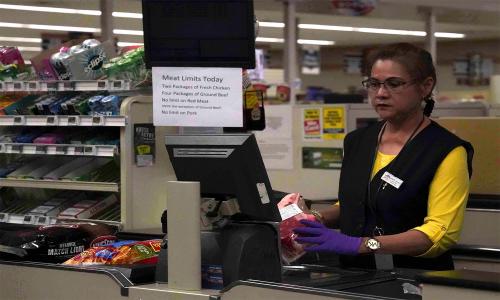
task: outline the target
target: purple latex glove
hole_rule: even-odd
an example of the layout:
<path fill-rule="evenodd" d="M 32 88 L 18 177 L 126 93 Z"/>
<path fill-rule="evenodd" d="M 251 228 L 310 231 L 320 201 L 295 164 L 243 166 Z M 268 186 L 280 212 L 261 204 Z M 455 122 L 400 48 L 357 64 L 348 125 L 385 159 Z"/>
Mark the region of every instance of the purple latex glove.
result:
<path fill-rule="evenodd" d="M 303 249 L 306 251 L 311 252 L 334 252 L 338 254 L 349 255 L 357 255 L 362 241 L 362 237 L 351 237 L 334 230 L 328 228 L 319 222 L 311 221 L 303 219 L 300 222 L 307 227 L 303 227 L 295 228 L 293 231 L 301 236 L 295 239 L 298 243 L 317 244 Z"/>

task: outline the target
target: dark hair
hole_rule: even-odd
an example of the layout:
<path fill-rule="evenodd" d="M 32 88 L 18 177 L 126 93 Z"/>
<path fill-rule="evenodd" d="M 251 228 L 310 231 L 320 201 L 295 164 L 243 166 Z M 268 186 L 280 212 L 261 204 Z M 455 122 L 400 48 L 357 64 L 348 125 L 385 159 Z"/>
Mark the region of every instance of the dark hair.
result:
<path fill-rule="evenodd" d="M 366 73 L 369 77 L 371 73 L 372 68 L 376 61 L 381 60 L 392 60 L 397 62 L 403 66 L 410 75 L 413 78 L 418 81 L 422 81 L 430 76 L 434 81 L 434 83 L 430 93 L 424 97 L 425 102 L 424 113 L 426 116 L 430 116 L 434 106 L 434 101 L 432 97 L 432 91 L 437 83 L 436 72 L 431 55 L 428 51 L 408 43 L 397 43 L 388 45 L 375 49 L 368 54 Z"/>

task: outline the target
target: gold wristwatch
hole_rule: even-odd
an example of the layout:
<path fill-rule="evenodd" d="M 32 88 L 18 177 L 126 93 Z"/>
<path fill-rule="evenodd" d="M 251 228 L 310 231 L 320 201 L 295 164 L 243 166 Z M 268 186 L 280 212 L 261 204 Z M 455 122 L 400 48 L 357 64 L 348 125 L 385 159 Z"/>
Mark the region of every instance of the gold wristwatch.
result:
<path fill-rule="evenodd" d="M 381 244 L 380 243 L 377 239 L 373 238 L 368 238 L 365 242 L 365 246 L 371 251 L 373 252 L 376 251 L 381 248 Z"/>

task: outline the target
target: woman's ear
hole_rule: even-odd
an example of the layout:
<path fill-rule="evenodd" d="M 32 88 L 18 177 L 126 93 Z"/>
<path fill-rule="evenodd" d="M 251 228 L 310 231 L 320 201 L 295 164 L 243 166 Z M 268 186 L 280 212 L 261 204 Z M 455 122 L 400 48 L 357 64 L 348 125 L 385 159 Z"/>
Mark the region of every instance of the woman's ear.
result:
<path fill-rule="evenodd" d="M 427 97 L 425 96 L 430 95 L 434 87 L 435 83 L 433 78 L 431 77 L 427 77 L 421 84 L 421 90 L 423 97 Z"/>

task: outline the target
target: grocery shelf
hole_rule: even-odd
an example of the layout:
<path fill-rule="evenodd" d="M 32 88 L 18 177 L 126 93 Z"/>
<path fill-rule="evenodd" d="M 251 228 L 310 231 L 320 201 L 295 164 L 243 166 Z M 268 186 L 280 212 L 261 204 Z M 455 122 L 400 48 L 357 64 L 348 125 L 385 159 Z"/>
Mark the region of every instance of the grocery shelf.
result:
<path fill-rule="evenodd" d="M 0 126 L 93 126 L 116 127 L 122 127 L 126 126 L 126 116 L 99 116 L 77 115 L 58 115 L 60 116 L 52 115 L 2 115 L 0 118 Z"/>
<path fill-rule="evenodd" d="M 130 80 L 70 80 L 66 81 L 0 81 L 0 92 L 36 92 L 57 91 L 61 92 L 66 91 L 130 91 L 132 85 Z"/>
<path fill-rule="evenodd" d="M 49 155 L 87 156 L 100 157 L 112 157 L 118 153 L 118 147 L 114 145 L 89 145 L 67 144 L 43 144 L 21 143 L 0 143 L 0 153 L 15 154 L 26 154 Z"/>
<path fill-rule="evenodd" d="M 39 215 L 25 214 L 17 214 L 1 213 L 0 211 L 0 222 L 6 223 L 21 224 L 44 225 L 56 224 L 58 218 L 52 217 Z"/>
<path fill-rule="evenodd" d="M 44 180 L 22 179 L 0 178 L 0 187 L 17 187 L 36 188 L 51 189 L 74 190 L 91 191 L 114 192 L 119 192 L 119 184 L 112 182 L 96 182 L 74 181 L 52 180 Z"/>

